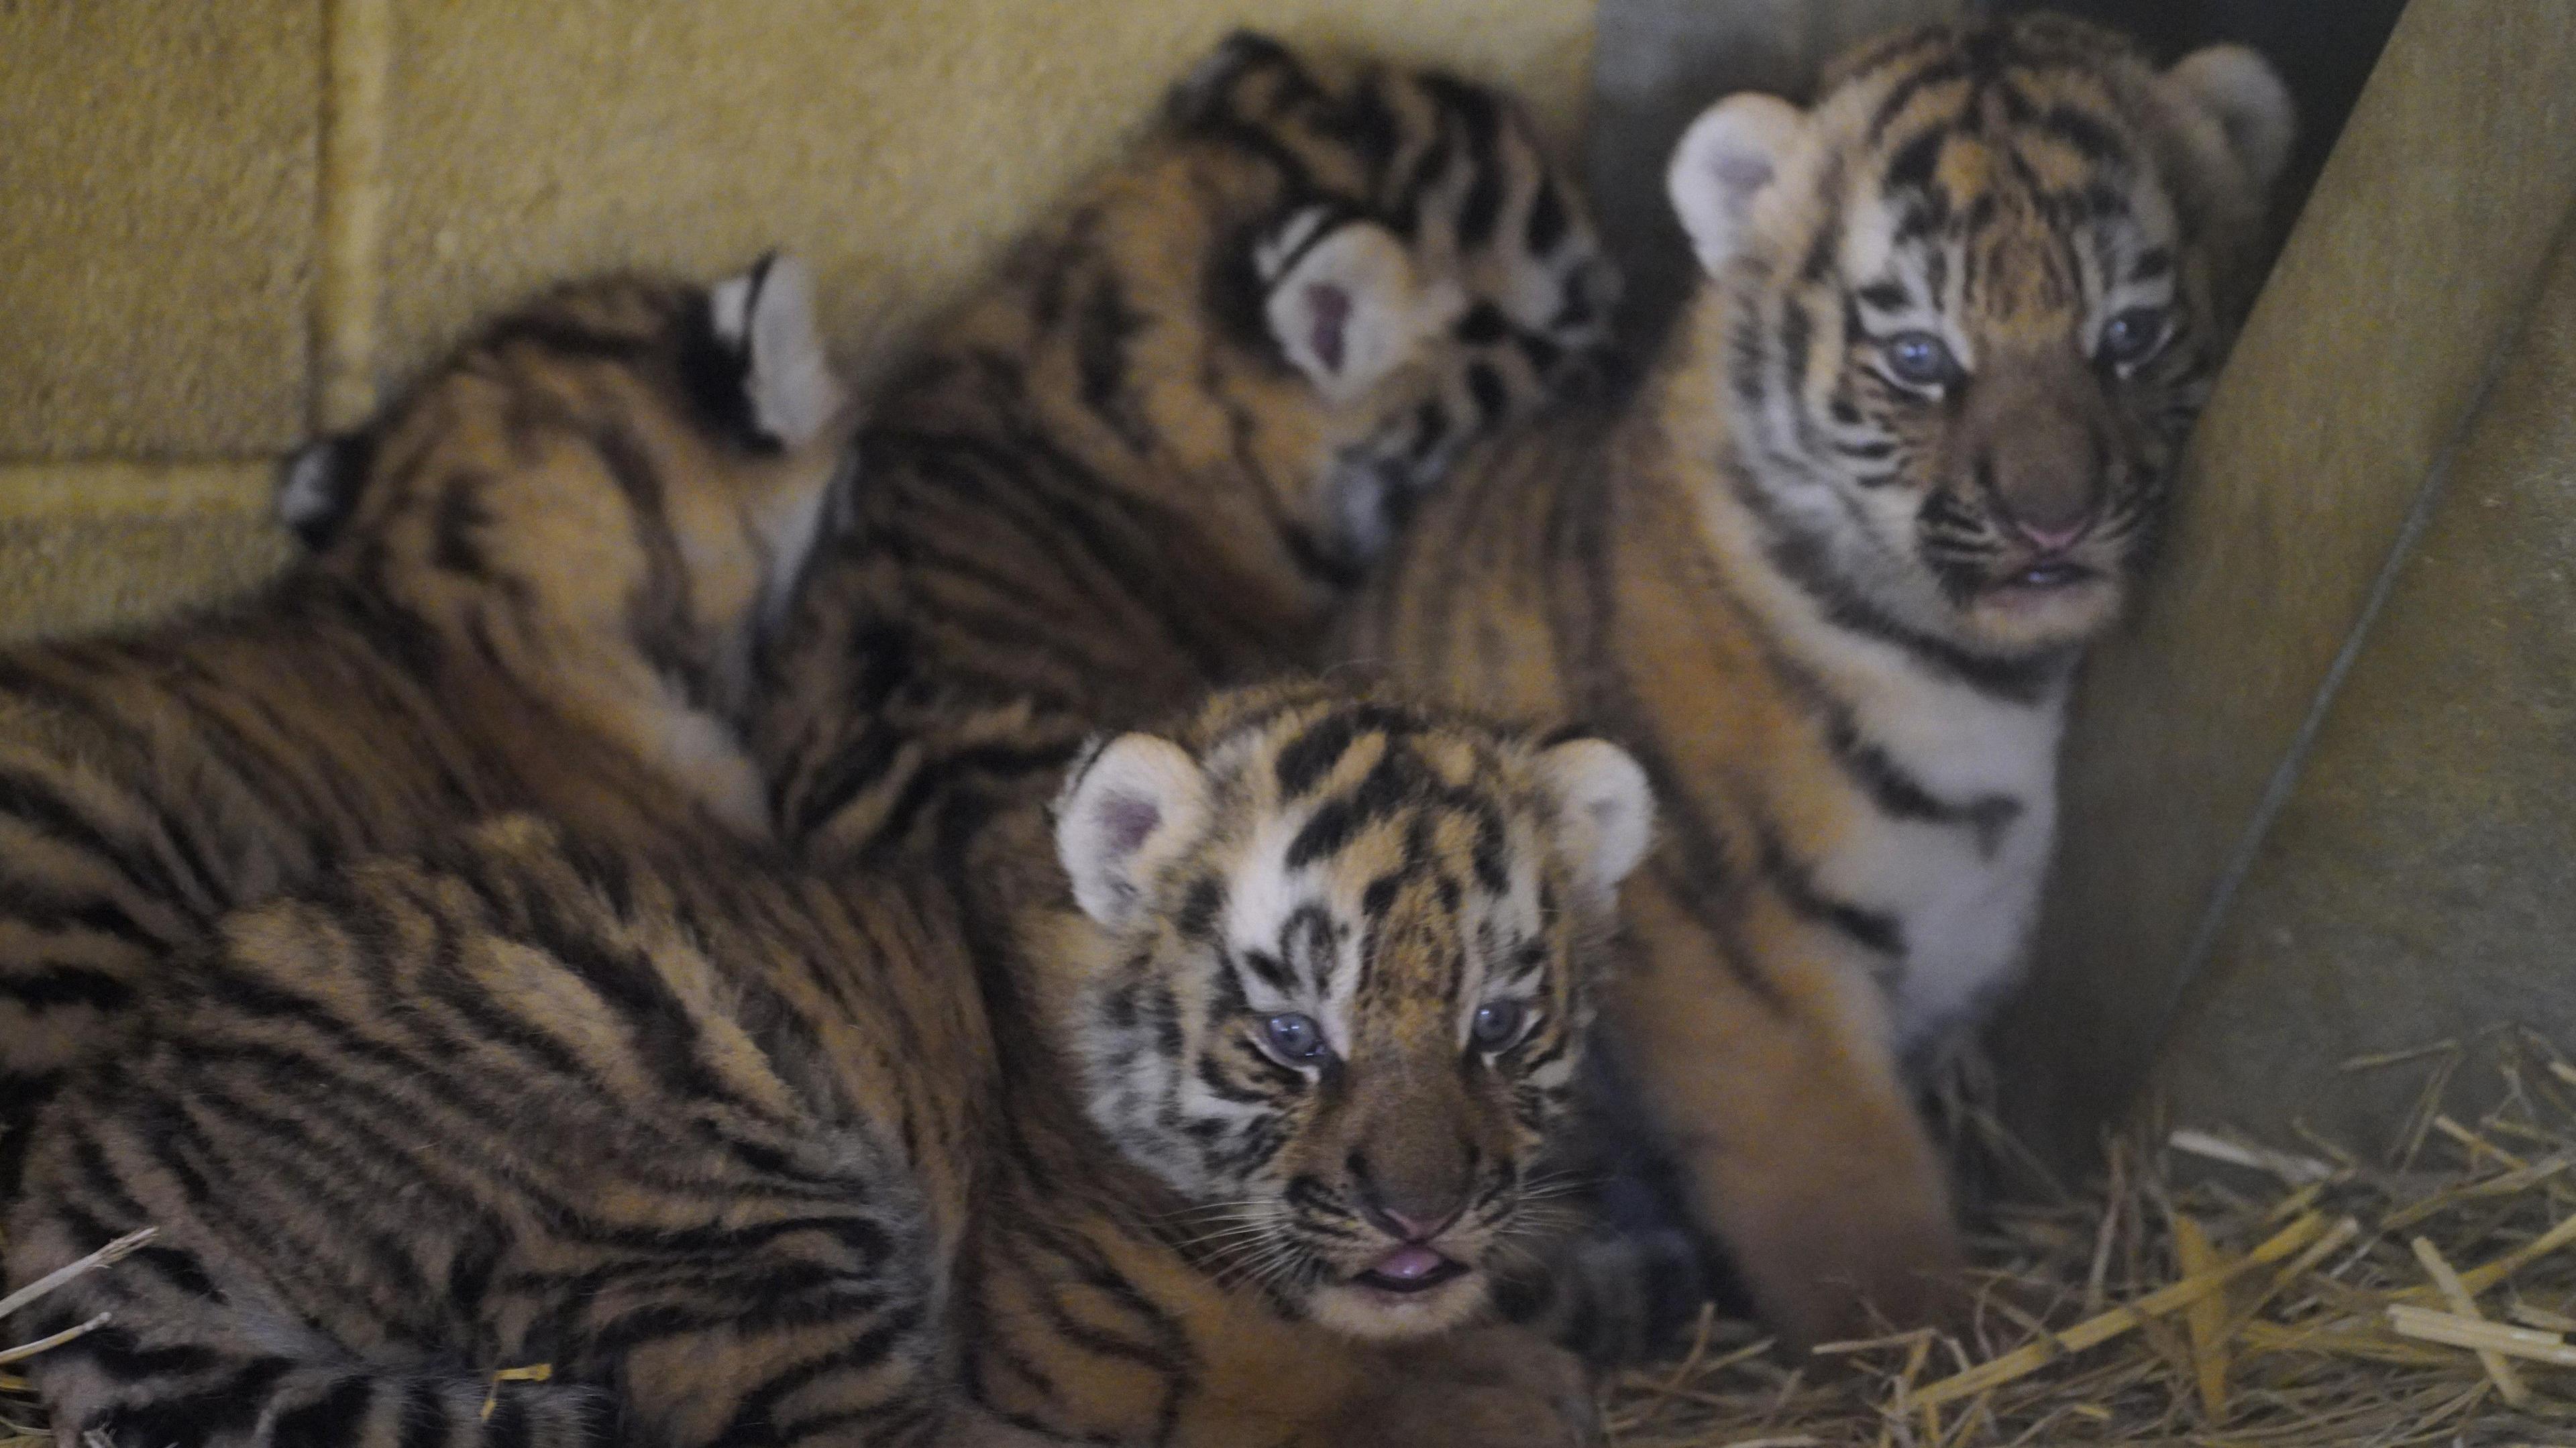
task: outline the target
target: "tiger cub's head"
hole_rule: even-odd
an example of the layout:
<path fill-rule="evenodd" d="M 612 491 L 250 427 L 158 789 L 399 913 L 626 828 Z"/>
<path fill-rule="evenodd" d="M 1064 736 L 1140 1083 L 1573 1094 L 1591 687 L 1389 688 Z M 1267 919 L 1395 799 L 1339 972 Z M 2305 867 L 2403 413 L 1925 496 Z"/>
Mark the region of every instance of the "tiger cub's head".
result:
<path fill-rule="evenodd" d="M 1181 1195 L 1186 1242 L 1224 1275 L 1256 1283 L 1287 1311 L 1353 1335 L 1392 1338 L 1438 1331 L 1476 1311 L 1513 1236 L 1536 1231 L 1547 1184 L 1530 1176 L 1543 1140 L 1568 1112 L 1617 887 L 1648 845 L 1653 807 L 1641 769 L 1620 748 L 1590 737 L 1551 742 L 1316 685 L 1290 684 L 1224 694 L 1178 731 L 1115 738 L 1078 764 L 1057 807 L 1057 844 L 1078 905 L 1106 938 L 1097 974 L 1078 983 L 1059 1010 L 1083 1069 L 1089 1114 L 1123 1152 Z"/>
<path fill-rule="evenodd" d="M 757 633 L 778 614 L 819 535 L 855 420 L 816 335 L 809 277 L 798 260 L 779 255 L 710 288 L 630 275 L 567 284 L 492 320 L 366 429 L 313 444 L 288 462 L 276 501 L 280 517 L 313 549 L 309 565 L 397 612 L 412 643 L 448 678 L 500 675 L 699 786 L 706 803 L 749 827 L 763 818 L 758 787 L 732 738 Z"/>
<path fill-rule="evenodd" d="M 2115 617 L 2149 551 L 2181 450 L 2251 288 L 2269 191 L 2288 158 L 2293 116 L 2283 84 L 2250 50 L 2212 47 L 2157 72 L 2115 34 L 2045 14 L 1993 24 L 1925 29 L 1866 47 L 1838 66 L 1811 110 L 1753 93 L 1723 99 L 1692 125 L 1669 165 L 1669 194 L 1710 277 L 1696 323 L 1742 467 L 1733 487 L 1753 512 L 1771 558 L 1838 612 L 1990 659 L 2032 659 L 2082 642 Z"/>
<path fill-rule="evenodd" d="M 1251 474 L 1306 571 L 1341 582 L 1383 546 L 1415 495 L 1442 476 L 1467 443 L 1599 370 L 1619 285 L 1578 194 L 1511 97 L 1442 73 L 1300 55 L 1258 34 L 1227 39 L 1176 88 L 1157 127 L 1131 158 L 1075 197 L 1065 225 L 1036 248 L 1030 312 L 1059 335 L 1065 379 L 1109 440 L 1157 460 Z"/>

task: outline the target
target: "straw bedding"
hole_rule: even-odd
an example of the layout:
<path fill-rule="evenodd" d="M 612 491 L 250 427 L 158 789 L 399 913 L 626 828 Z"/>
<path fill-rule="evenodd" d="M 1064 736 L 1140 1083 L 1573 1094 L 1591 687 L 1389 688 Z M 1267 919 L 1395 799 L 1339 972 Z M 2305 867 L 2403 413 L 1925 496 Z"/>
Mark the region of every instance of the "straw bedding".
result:
<path fill-rule="evenodd" d="M 1998 1448 L 2002 1445 L 2165 1444 L 2234 1448 L 2392 1448 L 2412 1444 L 2576 1444 L 2576 1066 L 2530 1032 L 2497 1031 L 2478 1041 L 2347 1063 L 2350 1070 L 2415 1069 L 2427 1076 L 2422 1097 L 2385 1152 L 2368 1161 L 2321 1140 L 2287 1153 L 2192 1129 L 2145 1128 L 2111 1147 L 2107 1172 L 2081 1192 L 2056 1188 L 1972 1105 L 1955 1111 L 1971 1155 L 2013 1188 L 1979 1232 L 1968 1325 L 1954 1336 L 1920 1332 L 1834 1345 L 1794 1365 L 1743 1325 L 1705 1317 L 1679 1359 L 1625 1374 L 1604 1389 L 1605 1425 L 1618 1448 Z M 5 1321 L 15 1299 L 0 1303 L 0 1448 L 45 1448 L 41 1414 L 11 1366 L 27 1353 Z M 2464 1064 L 2498 1073 L 2500 1105 L 2471 1121 L 2454 1119 L 2445 1104 Z"/>

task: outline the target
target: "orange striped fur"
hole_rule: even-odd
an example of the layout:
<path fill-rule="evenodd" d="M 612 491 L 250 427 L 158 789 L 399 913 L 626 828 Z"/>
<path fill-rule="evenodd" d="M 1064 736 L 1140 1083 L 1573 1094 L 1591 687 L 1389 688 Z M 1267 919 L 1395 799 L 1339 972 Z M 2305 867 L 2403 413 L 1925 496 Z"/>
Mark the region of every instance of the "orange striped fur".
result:
<path fill-rule="evenodd" d="M 2018 970 L 2053 837 L 2055 759 L 2070 674 L 2082 646 L 2118 616 L 2148 558 L 2182 446 L 2252 282 L 2247 263 L 2287 139 L 2287 101 L 2259 59 L 2222 48 L 2158 73 L 2109 33 L 2044 16 L 1894 36 L 1845 60 L 1811 110 L 1759 95 L 1728 98 L 1695 124 L 1672 163 L 1673 199 L 1709 275 L 1639 394 L 1624 406 L 1491 445 L 1428 504 L 1348 623 L 1347 654 L 1468 707 L 1583 720 L 1636 751 L 1666 804 L 1663 842 L 1624 897 L 1635 958 L 1606 1011 L 1609 1043 L 1640 1095 L 1650 1144 L 1677 1167 L 1693 1225 L 1722 1239 L 1763 1314 L 1801 1342 L 1866 1329 L 1865 1303 L 1904 1323 L 1926 1314 L 1960 1253 L 1944 1169 L 1909 1100 L 1919 1066 L 1977 1021 Z"/>

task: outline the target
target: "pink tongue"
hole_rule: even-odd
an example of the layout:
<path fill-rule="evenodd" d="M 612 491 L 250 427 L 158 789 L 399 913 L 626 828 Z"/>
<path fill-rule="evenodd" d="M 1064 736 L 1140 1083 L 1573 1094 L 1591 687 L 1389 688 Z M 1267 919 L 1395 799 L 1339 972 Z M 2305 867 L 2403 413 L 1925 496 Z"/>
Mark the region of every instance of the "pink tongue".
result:
<path fill-rule="evenodd" d="M 1404 1246 L 1391 1252 L 1376 1262 L 1371 1270 L 1376 1274 L 1398 1281 L 1412 1281 L 1427 1276 L 1441 1267 L 1445 1260 L 1440 1254 L 1423 1246 Z"/>

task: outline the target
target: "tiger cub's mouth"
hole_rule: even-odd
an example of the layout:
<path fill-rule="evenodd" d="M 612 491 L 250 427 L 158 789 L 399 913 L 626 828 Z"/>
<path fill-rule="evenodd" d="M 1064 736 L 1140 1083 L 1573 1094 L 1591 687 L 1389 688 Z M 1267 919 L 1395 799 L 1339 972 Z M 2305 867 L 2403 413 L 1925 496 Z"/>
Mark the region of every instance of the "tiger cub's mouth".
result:
<path fill-rule="evenodd" d="M 1390 1251 L 1352 1279 L 1357 1284 L 1377 1291 L 1405 1295 L 1432 1290 L 1472 1271 L 1469 1265 L 1446 1256 L 1426 1246 L 1407 1244 Z"/>
<path fill-rule="evenodd" d="M 2088 580 L 2095 576 L 2095 570 L 2085 565 L 2064 560 L 2048 560 L 2035 563 L 2019 571 L 2002 577 L 1990 586 L 1996 589 L 2051 590 L 2071 586 Z"/>

